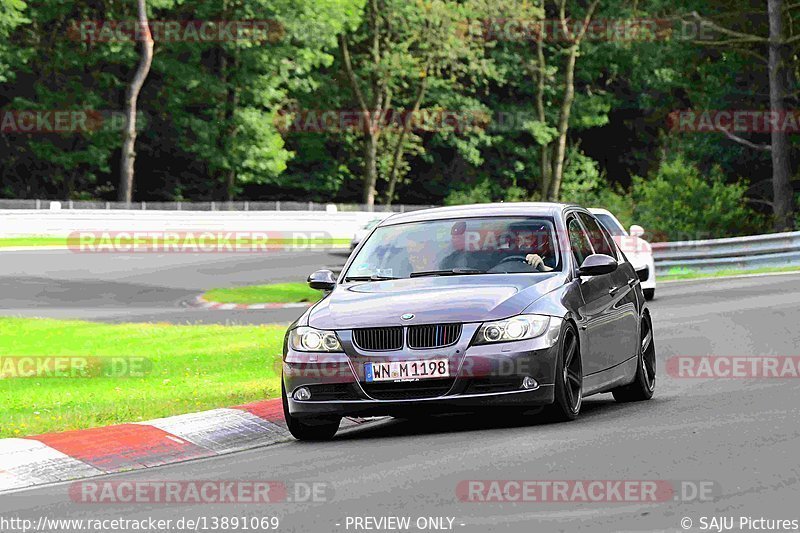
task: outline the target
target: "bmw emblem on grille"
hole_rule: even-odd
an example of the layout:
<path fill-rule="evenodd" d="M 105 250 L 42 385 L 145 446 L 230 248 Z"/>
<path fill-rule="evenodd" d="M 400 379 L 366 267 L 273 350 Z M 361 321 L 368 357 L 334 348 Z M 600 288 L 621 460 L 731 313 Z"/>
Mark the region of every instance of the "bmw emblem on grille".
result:
<path fill-rule="evenodd" d="M 401 319 L 406 320 L 410 320 L 414 318 L 415 316 L 415 315 L 410 313 L 406 313 L 406 314 L 401 315 Z"/>

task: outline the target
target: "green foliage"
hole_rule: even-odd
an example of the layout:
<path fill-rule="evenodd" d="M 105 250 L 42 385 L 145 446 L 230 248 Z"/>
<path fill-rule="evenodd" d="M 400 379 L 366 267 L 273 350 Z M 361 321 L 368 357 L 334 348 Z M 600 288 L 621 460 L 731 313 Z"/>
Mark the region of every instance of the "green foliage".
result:
<path fill-rule="evenodd" d="M 358 91 L 352 86 L 342 58 L 329 73 L 332 83 L 338 84 L 340 95 L 335 101 L 345 109 L 360 109 L 359 92 L 363 97 L 363 104 L 371 111 L 380 103 L 382 109 L 396 112 L 411 111 L 421 93 L 420 110 L 432 116 L 466 117 L 481 114 L 491 116 L 492 112 L 478 96 L 479 92 L 499 76 L 495 63 L 486 57 L 486 46 L 481 38 L 465 38 L 461 30 L 465 21 L 475 17 L 486 18 L 493 12 L 491 7 L 478 0 L 469 0 L 463 3 L 446 0 L 423 0 L 416 2 L 401 0 L 384 0 L 375 4 L 377 11 L 373 14 L 373 3 L 367 2 L 362 23 L 346 39 Z M 428 160 L 428 150 L 455 150 L 456 155 L 475 168 L 483 163 L 482 148 L 492 143 L 492 135 L 481 128 L 463 128 L 439 121 L 402 136 L 398 130 L 384 129 L 378 133 L 377 166 L 379 196 L 385 197 L 384 182 L 391 179 L 391 168 L 396 164 L 396 180 L 401 184 L 414 182 L 409 158 Z M 361 133 L 339 137 L 350 158 L 349 168 L 355 178 L 365 174 L 364 147 L 367 135 Z M 396 163 L 394 154 L 401 154 Z M 397 149 L 402 138 L 401 150 Z"/>
<path fill-rule="evenodd" d="M 0 0 L 0 83 L 7 81 L 14 73 L 8 71 L 8 64 L 11 59 L 9 56 L 13 54 L 13 48 L 9 46 L 8 39 L 15 28 L 30 21 L 23 15 L 27 5 L 23 0 Z"/>
<path fill-rule="evenodd" d="M 247 40 L 201 43 L 177 43 L 164 49 L 153 65 L 166 82 L 162 94 L 177 126 L 181 146 L 206 164 L 211 175 L 223 184 L 233 174 L 233 183 L 225 185 L 231 195 L 239 193 L 242 184 L 276 183 L 294 154 L 285 148 L 284 138 L 277 128 L 276 112 L 292 91 L 301 94 L 317 89 L 311 71 L 332 65 L 337 35 L 358 21 L 363 0 L 246 0 L 230 8 L 219 2 L 209 0 L 182 8 L 188 18 L 203 20 L 274 20 L 282 30 L 280 38 L 263 42 Z"/>
<path fill-rule="evenodd" d="M 796 230 L 800 229 L 800 208 L 796 213 L 795 224 L 795 228 Z M 800 195 L 797 195 L 795 199 L 795 206 L 797 209 L 800 205 Z"/>
<path fill-rule="evenodd" d="M 537 199 L 529 194 L 524 188 L 514 185 L 502 188 L 495 182 L 487 179 L 480 182 L 473 187 L 458 189 L 451 191 L 444 201 L 444 205 L 463 205 L 496 202 L 518 202 L 533 201 Z"/>
<path fill-rule="evenodd" d="M 685 160 L 680 154 L 662 163 L 656 172 L 647 180 L 640 177 L 633 178 L 632 194 L 634 205 L 633 217 L 636 222 L 646 228 L 651 240 L 689 240 L 743 235 L 765 230 L 764 220 L 747 205 L 745 194 L 748 186 L 742 181 L 727 185 L 718 167 L 705 174 L 700 171 L 697 166 Z"/>
<path fill-rule="evenodd" d="M 230 195 L 244 199 L 361 202 L 364 179 L 364 131 L 298 132 L 279 128 L 278 119 L 297 111 L 358 109 L 357 98 L 344 71 L 338 36 L 345 34 L 361 90 L 370 104 L 381 91 L 391 97 L 383 108 L 410 110 L 424 79 L 423 111 L 460 115 L 481 114 L 495 119 L 482 126 L 418 128 L 403 137 L 394 202 L 426 204 L 538 200 L 542 184 L 542 146 L 552 145 L 564 93 L 565 39 L 549 38 L 544 41 L 543 117 L 537 105 L 539 68 L 534 37 L 487 32 L 486 21 L 534 21 L 558 17 L 555 1 L 479 0 L 376 0 L 382 52 L 374 58 L 369 0 L 196 0 L 147 0 L 151 20 L 272 20 L 281 28 L 277 39 L 155 43 L 155 60 L 138 102 L 143 119 L 137 142 L 135 200 L 221 200 Z M 743 7 L 730 0 L 648 0 L 640 2 L 602 1 L 596 16 L 599 21 L 669 20 L 673 31 L 631 39 L 587 38 L 579 50 L 561 200 L 611 209 L 625 224 L 642 223 L 655 230 L 723 235 L 763 230 L 771 195 L 769 154 L 733 142 L 722 134 L 673 131 L 668 120 L 675 110 L 768 109 L 767 70 L 755 47 L 701 45 L 681 33 L 680 16 L 696 11 L 743 32 L 767 35 L 763 7 Z M 139 55 L 133 41 L 87 41 L 74 38 L 69 31 L 82 21 L 134 19 L 134 2 L 0 0 L 0 110 L 96 109 L 119 112 Z M 0 136 L 0 195 L 11 197 L 113 199 L 119 168 L 120 128 L 81 132 Z M 400 132 L 386 128 L 379 136 L 377 153 L 378 199 L 385 202 Z M 721 218 L 716 224 L 697 205 L 704 193 L 715 200 Z M 795 42 L 786 58 L 795 74 L 800 70 Z M 567 4 L 569 17 L 579 17 L 588 3 Z M 672 182 L 696 184 L 702 192 L 694 196 Z M 767 134 L 742 134 L 755 143 L 770 143 Z M 786 5 L 787 19 L 797 18 L 800 8 Z M 745 190 L 736 176 L 746 176 L 751 187 Z M 688 202 L 685 214 L 671 204 Z M 794 75 L 789 93 L 798 94 Z M 683 154 L 662 165 L 668 154 Z M 496 119 L 502 115 L 513 119 L 501 124 Z M 665 195 L 671 186 L 682 192 Z"/>
<path fill-rule="evenodd" d="M 15 18 L 19 25 L 8 43 L 10 58 L 14 61 L 16 83 L 5 93 L 9 101 L 6 109 L 47 111 L 68 110 L 89 110 L 98 112 L 103 118 L 102 127 L 58 133 L 38 133 L 14 136 L 15 148 L 4 162 L 6 166 L 5 182 L 21 182 L 47 193 L 37 195 L 76 199 L 87 194 L 95 198 L 100 176 L 111 173 L 113 153 L 121 147 L 121 128 L 108 125 L 111 112 L 122 110 L 115 102 L 120 99 L 128 73 L 134 68 L 137 56 L 133 44 L 114 42 L 84 42 L 71 32 L 77 20 L 119 20 L 132 18 L 131 6 L 115 4 L 107 9 L 89 2 L 66 3 L 49 0 L 28 6 L 25 19 Z M 13 1 L 9 5 L 25 5 Z"/>
<path fill-rule="evenodd" d="M 493 201 L 493 194 L 492 185 L 489 180 L 484 180 L 472 188 L 464 189 L 457 189 L 450 192 L 444 201 L 445 205 L 464 205 L 480 203 L 488 203 Z"/>
<path fill-rule="evenodd" d="M 633 204 L 629 195 L 619 187 L 607 182 L 606 178 L 602 175 L 598 163 L 576 149 L 572 149 L 569 154 L 565 168 L 562 190 L 562 201 L 573 203 L 589 208 L 603 208 L 612 212 L 626 227 L 632 223 Z"/>

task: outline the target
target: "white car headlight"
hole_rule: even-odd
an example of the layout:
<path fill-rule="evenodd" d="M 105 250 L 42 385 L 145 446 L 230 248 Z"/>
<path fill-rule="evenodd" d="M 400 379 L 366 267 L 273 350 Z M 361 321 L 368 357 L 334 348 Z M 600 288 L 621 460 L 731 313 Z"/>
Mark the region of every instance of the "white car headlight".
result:
<path fill-rule="evenodd" d="M 293 350 L 311 352 L 342 352 L 342 348 L 335 331 L 321 330 L 309 327 L 298 327 L 291 331 L 289 335 L 289 343 Z"/>
<path fill-rule="evenodd" d="M 530 339 L 540 336 L 546 331 L 550 321 L 550 317 L 541 315 L 521 315 L 504 320 L 484 323 L 480 326 L 473 343 L 475 345 L 488 344 L 500 342 L 506 342 Z"/>

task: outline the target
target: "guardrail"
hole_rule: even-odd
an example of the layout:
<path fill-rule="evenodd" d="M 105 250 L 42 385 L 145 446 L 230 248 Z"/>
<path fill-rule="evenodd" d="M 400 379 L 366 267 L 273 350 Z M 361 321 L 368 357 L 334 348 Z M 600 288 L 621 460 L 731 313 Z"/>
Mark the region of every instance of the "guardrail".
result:
<path fill-rule="evenodd" d="M 28 236 L 33 235 L 62 237 L 77 232 L 170 232 L 215 231 L 238 232 L 280 232 L 282 237 L 349 239 L 370 220 L 389 217 L 393 212 L 380 212 L 340 210 L 336 204 L 313 204 L 317 206 L 327 205 L 326 209 L 298 210 L 183 211 L 96 209 L 0 209 L 0 237 Z M 723 269 L 752 269 L 766 267 L 800 266 L 800 231 L 732 238 L 658 243 L 652 243 L 657 275 L 662 275 L 684 271 L 711 271 Z"/>
<path fill-rule="evenodd" d="M 51 210 L 115 210 L 154 211 L 285 211 L 342 212 L 404 212 L 435 207 L 431 205 L 411 205 L 407 204 L 383 205 L 375 205 L 370 208 L 365 204 L 346 204 L 291 201 L 240 201 L 232 202 L 220 201 L 198 202 L 134 202 L 130 203 L 105 201 L 84 201 L 72 200 L 56 201 L 36 199 L 0 199 L 0 209 Z"/>
<path fill-rule="evenodd" d="M 304 239 L 313 238 L 351 239 L 356 231 L 375 218 L 383 219 L 394 213 L 388 212 L 279 211 L 219 211 L 211 212 L 195 211 L 167 212 L 161 211 L 51 210 L 0 210 L 0 237 L 33 236 L 65 237 L 77 232 L 106 232 L 110 233 L 151 232 L 204 232 L 211 231 L 226 232 L 273 233 L 275 237 Z"/>
<path fill-rule="evenodd" d="M 800 232 L 787 232 L 774 234 L 718 239 L 657 243 L 652 244 L 657 274 L 662 275 L 686 270 L 704 272 L 726 269 L 740 269 L 745 270 L 769 267 L 800 266 Z"/>

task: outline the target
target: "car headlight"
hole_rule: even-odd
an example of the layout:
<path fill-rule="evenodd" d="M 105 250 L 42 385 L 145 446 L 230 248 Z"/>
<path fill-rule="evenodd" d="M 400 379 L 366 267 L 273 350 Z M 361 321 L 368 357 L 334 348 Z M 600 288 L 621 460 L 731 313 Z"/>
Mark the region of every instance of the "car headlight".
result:
<path fill-rule="evenodd" d="M 522 340 L 534 338 L 541 335 L 546 331 L 550 321 L 550 317 L 539 315 L 520 315 L 504 320 L 483 323 L 480 327 L 475 337 L 473 344 L 478 345 Z"/>
<path fill-rule="evenodd" d="M 320 330 L 309 327 L 298 327 L 290 332 L 289 339 L 289 343 L 293 350 L 311 352 L 341 352 L 342 348 L 335 331 Z"/>

